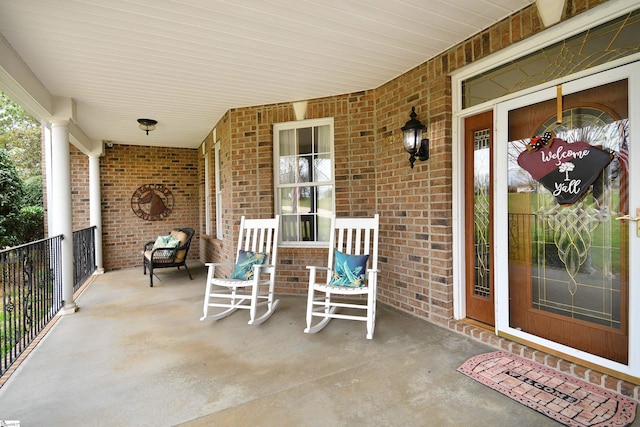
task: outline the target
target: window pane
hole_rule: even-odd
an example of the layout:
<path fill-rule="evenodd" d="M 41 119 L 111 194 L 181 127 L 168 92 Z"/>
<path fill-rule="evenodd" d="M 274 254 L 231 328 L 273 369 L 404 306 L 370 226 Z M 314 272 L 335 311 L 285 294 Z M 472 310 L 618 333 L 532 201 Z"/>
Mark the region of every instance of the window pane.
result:
<path fill-rule="evenodd" d="M 281 184 L 291 184 L 297 182 L 296 178 L 298 173 L 298 169 L 296 167 L 296 156 L 287 156 L 285 157 L 280 157 L 280 165 L 279 180 Z"/>
<path fill-rule="evenodd" d="M 298 195 L 298 213 L 307 213 L 312 212 L 313 205 L 315 205 L 314 200 L 313 193 L 315 189 L 314 187 L 299 187 L 296 188 Z"/>
<path fill-rule="evenodd" d="M 309 171 L 310 167 L 309 163 L 310 163 L 311 156 L 305 156 L 299 158 L 298 163 L 299 167 L 298 172 L 298 180 L 295 182 L 311 182 L 312 180 Z"/>
<path fill-rule="evenodd" d="M 327 125 L 323 126 L 315 127 L 316 153 L 330 153 L 331 149 L 331 133 L 330 126 Z"/>
<path fill-rule="evenodd" d="M 279 132 L 279 154 L 282 158 L 282 156 L 291 156 L 296 154 L 295 132 L 294 128 L 289 130 L 283 130 Z"/>
<path fill-rule="evenodd" d="M 317 224 L 318 230 L 317 241 L 324 241 L 328 242 L 330 237 L 331 229 L 331 217 L 319 216 L 317 218 Z"/>
<path fill-rule="evenodd" d="M 332 164 L 330 154 L 323 154 L 316 157 L 314 163 L 314 176 L 313 181 L 318 182 L 324 182 L 331 181 Z"/>
<path fill-rule="evenodd" d="M 293 188 L 284 188 L 280 189 L 281 213 L 284 214 L 288 214 L 293 213 L 297 211 L 297 199 L 294 197 L 296 192 L 292 192 Z"/>
<path fill-rule="evenodd" d="M 284 215 L 282 218 L 282 226 L 281 235 L 283 241 L 300 241 L 299 215 Z"/>
<path fill-rule="evenodd" d="M 333 185 L 328 185 L 324 186 L 317 186 L 317 208 L 316 210 L 320 215 L 330 217 L 333 211 Z"/>
<path fill-rule="evenodd" d="M 312 128 L 299 128 L 298 131 L 298 141 L 299 153 L 300 155 L 309 154 L 313 152 L 312 139 Z"/>

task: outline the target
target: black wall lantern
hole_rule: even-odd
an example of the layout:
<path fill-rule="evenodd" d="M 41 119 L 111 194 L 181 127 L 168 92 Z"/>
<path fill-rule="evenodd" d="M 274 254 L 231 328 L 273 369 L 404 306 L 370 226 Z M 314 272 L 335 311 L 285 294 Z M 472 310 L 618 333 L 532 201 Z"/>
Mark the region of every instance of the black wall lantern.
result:
<path fill-rule="evenodd" d="M 416 157 L 422 161 L 428 160 L 429 156 L 429 139 L 423 139 L 422 134 L 426 127 L 420 121 L 416 119 L 415 107 L 413 107 L 410 115 L 411 119 L 401 128 L 403 132 L 403 141 L 405 150 L 410 154 L 409 160 L 412 168 L 413 168 Z"/>

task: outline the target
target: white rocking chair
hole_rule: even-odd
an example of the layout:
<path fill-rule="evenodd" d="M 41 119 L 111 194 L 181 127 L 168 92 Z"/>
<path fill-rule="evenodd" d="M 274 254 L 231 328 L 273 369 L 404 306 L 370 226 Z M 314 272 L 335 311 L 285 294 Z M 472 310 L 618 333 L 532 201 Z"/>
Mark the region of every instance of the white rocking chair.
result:
<path fill-rule="evenodd" d="M 210 319 L 217 320 L 224 318 L 239 309 L 248 309 L 250 313 L 249 325 L 262 323 L 270 317 L 278 305 L 279 300 L 274 300 L 274 288 L 277 258 L 278 237 L 280 220 L 279 215 L 272 219 L 247 219 L 243 216 L 241 220 L 239 233 L 235 268 L 230 278 L 216 278 L 216 267 L 224 265 L 234 265 L 229 263 L 207 263 L 208 272 L 203 309 L 203 315 L 200 320 Z M 266 311 L 261 317 L 256 318 L 257 308 L 266 305 Z M 210 315 L 208 310 L 212 307 L 226 308 L 221 312 Z M 253 262 L 260 260 L 262 264 Z"/>
<path fill-rule="evenodd" d="M 372 339 L 375 329 L 378 246 L 379 216 L 377 213 L 373 218 L 333 218 L 329 249 L 328 267 L 306 266 L 310 271 L 305 333 L 315 333 L 321 330 L 334 318 L 351 320 L 366 321 L 367 329 L 366 339 Z M 357 260 L 362 264 L 366 262 L 366 271 L 360 268 L 349 271 L 345 264 L 346 259 Z M 362 310 L 367 313 L 358 315 L 337 313 L 338 308 Z M 316 272 L 324 269 L 327 273 L 326 281 L 316 282 Z M 344 297 L 354 296 L 358 298 L 334 300 L 333 296 Z M 322 318 L 316 325 L 312 326 L 314 316 Z M 361 303 L 363 295 L 366 295 L 366 302 Z M 345 256 L 341 254 L 348 254 L 356 257 Z M 336 264 L 336 256 L 340 258 Z M 343 253 L 337 255 L 335 251 Z"/>

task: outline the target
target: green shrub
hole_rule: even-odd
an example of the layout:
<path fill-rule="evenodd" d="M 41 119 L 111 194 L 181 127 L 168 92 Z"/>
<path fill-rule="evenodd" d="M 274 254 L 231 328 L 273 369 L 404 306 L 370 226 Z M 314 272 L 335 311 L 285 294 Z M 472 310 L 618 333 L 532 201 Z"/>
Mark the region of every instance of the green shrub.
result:
<path fill-rule="evenodd" d="M 9 157 L 5 149 L 0 148 L 0 248 L 4 248 L 8 246 L 13 246 L 20 243 L 17 232 L 20 226 L 20 211 L 23 198 L 23 185 L 20 179 L 14 164 Z"/>
<path fill-rule="evenodd" d="M 23 181 L 24 189 L 23 206 L 36 206 L 43 207 L 43 189 L 42 176 L 37 176 L 33 176 Z"/>
<path fill-rule="evenodd" d="M 42 206 L 23 206 L 20 211 L 20 226 L 18 232 L 18 237 L 22 244 L 38 240 L 44 238 L 44 210 Z"/>

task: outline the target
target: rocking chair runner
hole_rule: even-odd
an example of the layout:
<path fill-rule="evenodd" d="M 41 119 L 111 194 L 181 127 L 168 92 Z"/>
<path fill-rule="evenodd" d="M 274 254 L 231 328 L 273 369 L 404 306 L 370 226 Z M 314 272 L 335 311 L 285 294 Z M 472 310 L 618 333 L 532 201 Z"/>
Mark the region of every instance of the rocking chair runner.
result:
<path fill-rule="evenodd" d="M 239 309 L 248 309 L 250 313 L 249 324 L 260 324 L 270 317 L 278 305 L 279 300 L 274 300 L 274 290 L 277 256 L 278 238 L 280 219 L 278 214 L 274 219 L 246 219 L 242 216 L 240 226 L 235 267 L 230 278 L 215 278 L 216 268 L 223 265 L 234 265 L 230 263 L 207 263 L 208 272 L 203 309 L 203 315 L 200 320 L 210 319 L 218 320 L 227 316 Z M 216 314 L 210 315 L 209 310 L 212 306 L 227 309 Z M 256 319 L 257 308 L 266 305 L 266 312 Z"/>
<path fill-rule="evenodd" d="M 375 329 L 378 245 L 379 215 L 377 214 L 372 218 L 333 218 L 328 257 L 328 267 L 306 266 L 310 270 L 305 333 L 315 333 L 322 330 L 333 318 L 351 320 L 366 321 L 367 329 L 366 339 L 372 339 Z M 361 315 L 342 313 L 338 313 L 337 309 L 347 309 L 360 310 Z M 326 281 L 316 281 L 316 273 L 320 270 L 326 271 Z M 322 318 L 317 324 L 312 326 L 314 316 Z M 357 298 L 335 300 L 335 296 Z M 366 296 L 366 301 L 362 301 L 362 296 Z"/>

